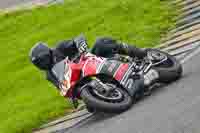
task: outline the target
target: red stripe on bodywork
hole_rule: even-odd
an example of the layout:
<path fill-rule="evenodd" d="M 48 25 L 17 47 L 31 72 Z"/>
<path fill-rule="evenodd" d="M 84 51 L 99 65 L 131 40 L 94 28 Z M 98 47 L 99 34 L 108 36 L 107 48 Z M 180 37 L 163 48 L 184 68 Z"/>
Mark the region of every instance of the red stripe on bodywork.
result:
<path fill-rule="evenodd" d="M 97 62 L 94 60 L 88 60 L 84 66 L 83 69 L 84 76 L 87 76 L 96 74 L 97 66 L 99 65 L 98 62 Z"/>
<path fill-rule="evenodd" d="M 129 67 L 129 64 L 122 64 L 118 70 L 117 71 L 114 78 L 119 81 L 123 80 L 122 79 Z"/>

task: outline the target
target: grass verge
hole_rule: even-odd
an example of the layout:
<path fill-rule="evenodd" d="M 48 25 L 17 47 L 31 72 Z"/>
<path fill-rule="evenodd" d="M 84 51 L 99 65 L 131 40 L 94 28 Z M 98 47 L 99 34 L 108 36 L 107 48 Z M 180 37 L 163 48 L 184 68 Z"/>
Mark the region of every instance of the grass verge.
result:
<path fill-rule="evenodd" d="M 34 67 L 30 63 L 28 59 L 28 53 L 31 47 L 38 41 L 43 41 L 53 46 L 57 42 L 61 40 L 70 38 L 79 34 L 82 32 L 86 35 L 90 44 L 94 43 L 95 38 L 101 36 L 110 36 L 117 39 L 143 47 L 147 46 L 150 47 L 158 44 L 160 37 L 164 34 L 166 30 L 174 25 L 173 19 L 175 15 L 174 9 L 169 5 L 167 1 L 153 0 L 142 1 L 140 0 L 73 0 L 68 0 L 62 5 L 56 5 L 48 7 L 41 7 L 30 10 L 24 10 L 0 15 L 0 47 L 1 51 L 0 56 L 1 61 L 0 70 L 1 75 L 0 80 L 0 103 L 1 107 L 0 112 L 0 131 L 3 133 L 14 133 L 31 132 L 32 128 L 36 127 L 50 119 L 60 116 L 67 112 L 71 107 L 68 101 L 61 97 L 54 87 L 45 80 L 43 75 Z"/>

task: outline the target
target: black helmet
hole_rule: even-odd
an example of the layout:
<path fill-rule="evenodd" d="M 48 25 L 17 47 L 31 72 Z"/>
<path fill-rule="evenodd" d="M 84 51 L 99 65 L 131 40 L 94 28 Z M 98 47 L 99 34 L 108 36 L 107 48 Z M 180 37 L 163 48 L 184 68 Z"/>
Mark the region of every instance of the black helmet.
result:
<path fill-rule="evenodd" d="M 42 43 L 37 43 L 31 50 L 29 56 L 30 59 L 33 64 L 37 67 L 42 70 L 47 70 L 51 68 L 52 64 L 52 55 L 51 50 L 46 44 Z"/>

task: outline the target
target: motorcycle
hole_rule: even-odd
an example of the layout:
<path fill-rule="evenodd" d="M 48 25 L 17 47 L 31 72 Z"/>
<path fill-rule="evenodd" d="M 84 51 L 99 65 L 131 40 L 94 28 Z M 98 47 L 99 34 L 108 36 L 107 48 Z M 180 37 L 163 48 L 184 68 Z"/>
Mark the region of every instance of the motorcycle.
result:
<path fill-rule="evenodd" d="M 180 78 L 182 74 L 182 67 L 180 63 L 172 56 L 167 53 L 154 49 L 147 49 L 147 56 L 143 59 L 132 58 L 128 56 L 119 55 L 112 58 L 107 58 L 99 57 L 88 52 L 83 53 L 76 58 L 75 60 L 71 61 L 67 58 L 64 60 L 56 64 L 52 69 L 53 73 L 60 83 L 59 86 L 61 94 L 65 97 L 72 99 L 75 106 L 76 101 L 80 99 L 84 102 L 89 112 L 98 112 L 117 113 L 122 112 L 130 108 L 136 99 L 141 96 L 145 93 L 145 83 L 152 79 L 156 79 L 152 84 L 159 83 L 169 83 L 174 81 Z"/>

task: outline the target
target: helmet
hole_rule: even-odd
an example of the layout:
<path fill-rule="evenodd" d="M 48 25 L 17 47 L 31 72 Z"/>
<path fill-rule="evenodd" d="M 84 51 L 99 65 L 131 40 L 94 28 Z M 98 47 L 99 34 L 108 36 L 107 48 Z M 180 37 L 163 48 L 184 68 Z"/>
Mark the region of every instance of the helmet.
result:
<path fill-rule="evenodd" d="M 52 64 L 52 53 L 50 48 L 45 44 L 40 42 L 41 43 L 38 43 L 32 48 L 30 52 L 29 57 L 32 63 L 37 67 L 42 70 L 49 70 L 51 68 Z"/>

